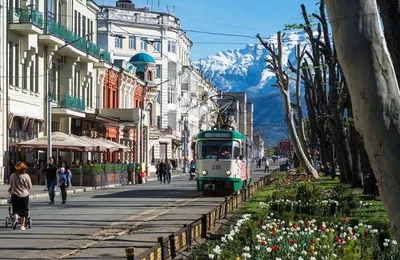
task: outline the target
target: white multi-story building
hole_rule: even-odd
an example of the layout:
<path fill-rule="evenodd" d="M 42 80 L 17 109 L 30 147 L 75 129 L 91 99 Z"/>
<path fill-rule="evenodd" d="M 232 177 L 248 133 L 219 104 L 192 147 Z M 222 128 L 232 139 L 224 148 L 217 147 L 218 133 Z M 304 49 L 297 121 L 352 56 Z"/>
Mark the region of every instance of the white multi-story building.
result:
<path fill-rule="evenodd" d="M 262 158 L 266 155 L 265 150 L 265 143 L 261 136 L 259 135 L 254 135 L 253 138 L 253 158 Z"/>
<path fill-rule="evenodd" d="M 7 40 L 7 10 L 8 0 L 0 0 L 0 63 L 0 100 L 1 104 L 0 115 L 0 184 L 4 183 L 4 170 L 7 165 L 6 157 L 3 156 L 7 150 L 6 142 L 7 136 L 7 107 L 4 105 L 7 104 L 7 67 L 8 63 Z"/>
<path fill-rule="evenodd" d="M 212 127 L 215 120 L 212 120 L 217 111 L 216 104 L 210 98 L 218 94 L 216 86 L 211 83 L 199 70 L 192 66 L 184 66 L 183 69 L 182 84 L 181 88 L 182 92 L 182 119 L 184 122 L 184 127 L 182 137 L 183 146 L 182 147 L 183 155 L 190 160 L 194 158 L 192 146 L 196 136 L 200 131 L 209 129 Z"/>
<path fill-rule="evenodd" d="M 156 121 L 150 127 L 150 158 L 153 163 L 160 159 L 170 158 L 177 159 L 181 158 L 181 149 L 177 149 L 181 142 L 181 132 L 183 128 L 183 123 L 181 119 L 181 79 L 183 72 L 183 66 L 190 66 L 190 50 L 192 43 L 181 29 L 179 19 L 170 14 L 154 12 L 150 12 L 147 8 L 136 8 L 130 0 L 122 0 L 116 2 L 116 7 L 103 6 L 103 12 L 98 15 L 98 33 L 99 45 L 110 52 L 113 61 L 123 60 L 128 61 L 137 53 L 145 53 L 151 55 L 154 59 L 156 64 L 155 73 L 155 83 L 159 84 L 157 102 L 155 109 L 156 113 Z"/>
<path fill-rule="evenodd" d="M 23 160 L 30 163 L 37 157 L 37 153 L 18 149 L 16 145 L 20 142 L 38 137 L 46 134 L 47 125 L 47 99 L 51 98 L 51 123 L 53 132 L 58 131 L 80 135 L 91 135 L 91 132 L 98 132 L 100 120 L 96 119 L 96 109 L 99 102 L 99 90 L 97 86 L 97 67 L 112 66 L 100 61 L 109 60 L 109 54 L 96 45 L 97 37 L 97 13 L 101 10 L 92 0 L 66 0 L 26 1 L 9 1 L 8 10 L 7 52 L 8 56 L 8 79 L 7 83 L 8 91 L 6 123 L 9 132 L 6 140 L 9 160 Z M 75 156 L 70 152 L 59 154 L 55 157 L 67 160 Z M 45 159 L 44 153 L 41 159 Z"/>

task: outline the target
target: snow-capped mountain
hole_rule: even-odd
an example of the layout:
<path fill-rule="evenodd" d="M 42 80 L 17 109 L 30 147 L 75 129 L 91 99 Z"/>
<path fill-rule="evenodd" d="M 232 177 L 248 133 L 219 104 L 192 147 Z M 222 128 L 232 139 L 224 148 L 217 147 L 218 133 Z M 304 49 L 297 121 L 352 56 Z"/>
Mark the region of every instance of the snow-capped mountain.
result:
<path fill-rule="evenodd" d="M 217 85 L 221 91 L 241 92 L 243 91 L 247 92 L 249 102 L 254 102 L 254 116 L 255 128 L 264 130 L 264 138 L 271 145 L 276 144 L 278 141 L 287 137 L 287 131 L 285 126 L 283 100 L 276 85 L 276 78 L 274 73 L 267 68 L 265 60 L 269 56 L 269 52 L 260 44 L 249 44 L 242 49 L 238 49 L 221 51 L 215 55 L 205 57 L 193 63 L 198 68 Z M 288 59 L 296 67 L 296 61 L 295 50 L 298 43 L 302 46 L 308 43 L 307 39 L 307 35 L 302 32 L 292 32 L 285 35 L 283 39 L 284 44 L 283 49 L 284 54 L 283 59 L 285 70 L 289 67 Z M 276 35 L 265 39 L 266 41 L 276 44 Z M 294 80 L 291 84 L 292 93 L 294 90 Z"/>

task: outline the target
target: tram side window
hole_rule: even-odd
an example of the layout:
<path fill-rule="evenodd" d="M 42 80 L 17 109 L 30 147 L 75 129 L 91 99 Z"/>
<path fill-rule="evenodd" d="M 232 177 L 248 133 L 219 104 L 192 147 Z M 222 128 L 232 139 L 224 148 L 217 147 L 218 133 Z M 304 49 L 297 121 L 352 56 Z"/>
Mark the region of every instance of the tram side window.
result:
<path fill-rule="evenodd" d="M 237 159 L 240 155 L 241 154 L 240 151 L 240 143 L 236 141 L 234 141 L 233 144 L 233 152 L 232 157 L 233 159 Z"/>

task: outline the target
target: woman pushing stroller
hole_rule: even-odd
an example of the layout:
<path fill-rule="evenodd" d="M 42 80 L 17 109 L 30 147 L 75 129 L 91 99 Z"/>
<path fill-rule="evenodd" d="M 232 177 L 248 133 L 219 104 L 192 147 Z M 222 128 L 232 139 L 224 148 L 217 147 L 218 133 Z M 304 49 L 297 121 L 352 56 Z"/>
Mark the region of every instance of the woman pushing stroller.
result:
<path fill-rule="evenodd" d="M 23 162 L 18 162 L 15 167 L 15 171 L 10 177 L 10 187 L 9 191 L 11 195 L 11 200 L 13 212 L 13 217 L 14 221 L 12 225 L 13 229 L 15 230 L 18 223 L 18 217 L 22 218 L 21 219 L 21 225 L 20 229 L 25 231 L 26 220 L 29 216 L 29 191 L 32 187 L 31 179 L 27 173 L 27 165 Z"/>

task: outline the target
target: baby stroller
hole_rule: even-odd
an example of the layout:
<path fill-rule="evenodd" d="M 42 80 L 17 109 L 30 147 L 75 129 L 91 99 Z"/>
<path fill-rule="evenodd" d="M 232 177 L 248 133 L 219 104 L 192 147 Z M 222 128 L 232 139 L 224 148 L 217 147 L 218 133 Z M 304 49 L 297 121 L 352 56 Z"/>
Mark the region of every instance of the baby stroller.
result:
<path fill-rule="evenodd" d="M 8 215 L 6 218 L 6 228 L 11 227 L 13 227 L 12 226 L 14 222 L 13 212 L 11 200 L 11 194 L 9 194 L 7 200 L 8 206 L 9 204 L 8 211 Z M 30 211 L 28 211 L 28 215 L 25 222 L 25 226 L 29 228 L 33 227 L 32 226 L 32 222 L 30 214 Z M 18 220 L 17 225 L 21 223 Z"/>

